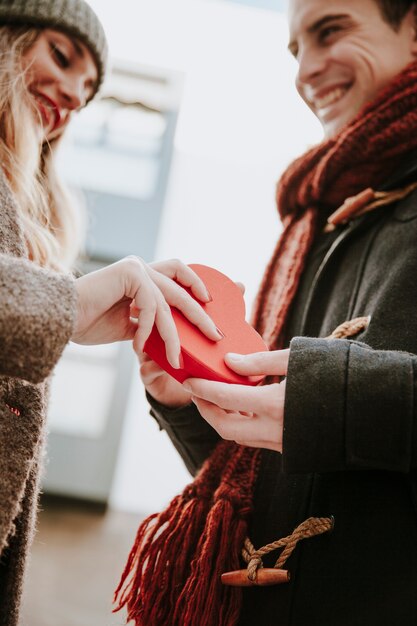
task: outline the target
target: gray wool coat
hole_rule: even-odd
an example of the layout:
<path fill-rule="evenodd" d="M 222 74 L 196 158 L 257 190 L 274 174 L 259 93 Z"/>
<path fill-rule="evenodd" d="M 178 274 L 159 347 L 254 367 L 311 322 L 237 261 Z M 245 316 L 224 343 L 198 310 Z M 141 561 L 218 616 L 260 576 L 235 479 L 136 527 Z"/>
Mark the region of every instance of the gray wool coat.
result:
<path fill-rule="evenodd" d="M 416 626 L 417 619 L 417 190 L 405 199 L 356 219 L 332 233 L 318 237 L 310 254 L 286 332 L 291 346 L 284 418 L 283 454 L 263 450 L 254 499 L 255 508 L 249 535 L 256 548 L 290 534 L 299 523 L 311 516 L 335 516 L 334 532 L 300 542 L 286 564 L 292 575 L 289 584 L 243 589 L 243 607 L 239 626 Z M 194 475 L 219 439 L 193 406 L 169 411 L 149 397 L 153 414 L 162 429 L 166 430 L 190 470 Z M 372 316 L 368 328 L 354 340 L 324 340 L 343 321 L 361 316 Z M 417 155 L 413 155 L 384 188 L 395 189 L 417 180 Z M 272 567 L 280 553 L 274 553 L 263 562 Z"/>
<path fill-rule="evenodd" d="M 27 553 L 33 536 L 44 441 L 45 417 L 47 402 L 48 379 L 72 333 L 75 316 L 75 291 L 72 278 L 39 267 L 28 260 L 20 222 L 12 196 L 4 174 L 0 173 L 0 465 L 0 626 L 14 626 L 18 624 L 19 610 Z"/>

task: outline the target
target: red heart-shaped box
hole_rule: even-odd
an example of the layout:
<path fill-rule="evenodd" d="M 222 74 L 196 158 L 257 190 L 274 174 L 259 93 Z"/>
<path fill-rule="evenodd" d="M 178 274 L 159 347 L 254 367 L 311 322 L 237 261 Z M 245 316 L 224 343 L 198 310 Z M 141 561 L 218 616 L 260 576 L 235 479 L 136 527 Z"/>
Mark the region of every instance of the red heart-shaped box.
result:
<path fill-rule="evenodd" d="M 180 340 L 184 368 L 174 369 L 167 360 L 164 344 L 155 325 L 143 349 L 148 356 L 173 377 L 181 383 L 188 378 L 193 377 L 228 383 L 255 385 L 262 381 L 263 376 L 250 377 L 240 376 L 227 367 L 224 361 L 225 354 L 229 352 L 244 354 L 269 350 L 259 334 L 245 320 L 245 303 L 239 287 L 224 274 L 213 268 L 198 264 L 188 266 L 202 279 L 213 300 L 201 305 L 225 336 L 219 342 L 211 341 L 194 325 L 190 322 L 175 308 L 171 309 Z"/>

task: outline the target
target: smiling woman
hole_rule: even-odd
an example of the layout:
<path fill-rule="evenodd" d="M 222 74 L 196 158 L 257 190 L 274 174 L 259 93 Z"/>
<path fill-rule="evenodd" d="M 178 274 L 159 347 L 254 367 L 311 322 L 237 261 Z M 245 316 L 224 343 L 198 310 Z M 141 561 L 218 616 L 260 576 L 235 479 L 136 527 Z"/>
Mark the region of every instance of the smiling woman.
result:
<path fill-rule="evenodd" d="M 107 45 L 102 27 L 88 5 L 75 0 L 65 16 L 63 2 L 46 3 L 0 2 L 0 118 L 3 131 L 0 135 L 0 161 L 16 198 L 31 259 L 55 268 L 67 266 L 73 262 L 79 247 L 79 219 L 77 210 L 70 201 L 54 170 L 54 157 L 58 139 L 67 125 L 73 112 L 88 102 L 96 93 L 103 79 L 107 55 Z M 54 26 L 52 30 L 44 26 Z"/>
<path fill-rule="evenodd" d="M 88 345 L 129 340 L 136 351 L 141 351 L 155 323 L 164 341 L 168 360 L 174 368 L 180 366 L 180 345 L 169 305 L 174 305 L 214 341 L 221 339 L 216 327 L 197 301 L 208 302 L 209 296 L 203 283 L 192 270 L 176 260 L 149 266 L 137 257 L 129 256 L 100 270 L 75 279 L 69 272 L 81 241 L 76 226 L 76 212 L 54 172 L 55 149 L 72 115 L 92 99 L 103 80 L 107 54 L 105 37 L 99 20 L 85 0 L 0 0 L 0 575 L 0 625 L 17 626 L 25 562 L 33 532 L 45 430 L 45 419 L 49 378 L 68 341 Z M 195 299 L 181 286 L 189 287 Z"/>
<path fill-rule="evenodd" d="M 62 32 L 50 29 L 45 29 L 37 37 L 35 42 L 23 56 L 23 63 L 26 70 L 26 80 L 29 91 L 35 98 L 37 108 L 40 114 L 39 118 L 45 139 L 50 140 L 59 136 L 67 125 L 73 112 L 78 110 L 84 106 L 97 90 L 98 73 L 92 53 L 86 45 Z"/>

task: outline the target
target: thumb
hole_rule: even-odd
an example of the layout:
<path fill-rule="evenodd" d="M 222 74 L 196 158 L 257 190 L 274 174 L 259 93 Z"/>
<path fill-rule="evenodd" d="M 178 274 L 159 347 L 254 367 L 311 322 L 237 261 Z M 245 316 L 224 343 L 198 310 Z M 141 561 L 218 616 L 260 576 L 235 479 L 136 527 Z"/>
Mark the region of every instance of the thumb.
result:
<path fill-rule="evenodd" d="M 259 375 L 278 375 L 282 376 L 287 374 L 289 355 L 289 349 L 285 350 L 278 350 L 253 353 L 245 355 L 241 354 L 229 353 L 225 355 L 225 362 L 232 370 L 239 374 L 248 376 Z"/>

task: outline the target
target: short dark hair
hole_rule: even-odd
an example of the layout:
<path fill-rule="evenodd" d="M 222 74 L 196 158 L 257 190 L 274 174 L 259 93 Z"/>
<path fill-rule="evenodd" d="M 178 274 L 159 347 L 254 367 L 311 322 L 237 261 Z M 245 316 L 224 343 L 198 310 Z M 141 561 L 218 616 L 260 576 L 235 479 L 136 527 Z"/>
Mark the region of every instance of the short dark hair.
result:
<path fill-rule="evenodd" d="M 376 4 L 379 6 L 382 16 L 387 23 L 391 25 L 394 30 L 397 30 L 400 26 L 405 16 L 413 6 L 417 7 L 417 0 L 375 0 Z"/>

